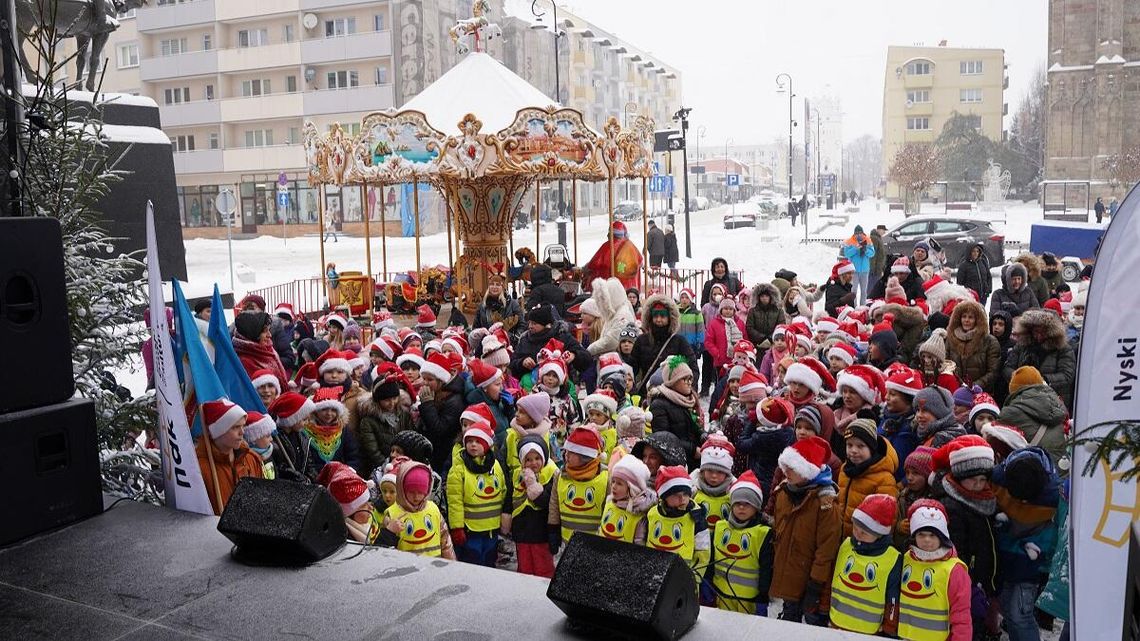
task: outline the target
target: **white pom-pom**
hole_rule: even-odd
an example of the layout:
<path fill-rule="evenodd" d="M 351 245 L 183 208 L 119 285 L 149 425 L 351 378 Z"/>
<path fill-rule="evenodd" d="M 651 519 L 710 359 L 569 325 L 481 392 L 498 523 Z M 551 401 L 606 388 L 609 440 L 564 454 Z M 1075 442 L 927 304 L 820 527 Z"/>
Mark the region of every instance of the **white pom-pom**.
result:
<path fill-rule="evenodd" d="M 644 422 L 647 423 L 651 423 L 653 419 L 653 417 L 652 413 L 648 410 L 644 410 L 643 413 Z"/>
<path fill-rule="evenodd" d="M 629 417 L 624 414 L 622 414 L 617 417 L 615 423 L 617 430 L 622 431 L 629 427 L 630 421 Z"/>

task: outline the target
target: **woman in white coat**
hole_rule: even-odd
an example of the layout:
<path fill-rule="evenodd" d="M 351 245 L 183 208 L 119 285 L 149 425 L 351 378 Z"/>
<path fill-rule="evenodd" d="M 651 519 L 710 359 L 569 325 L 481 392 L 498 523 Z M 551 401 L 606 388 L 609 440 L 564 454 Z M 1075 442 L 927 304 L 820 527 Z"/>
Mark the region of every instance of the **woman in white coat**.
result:
<path fill-rule="evenodd" d="M 596 278 L 592 283 L 592 299 L 596 304 L 600 316 L 601 330 L 597 339 L 591 342 L 587 348 L 590 354 L 594 356 L 618 350 L 621 330 L 628 324 L 636 324 L 635 314 L 627 298 L 624 285 L 616 278 Z"/>

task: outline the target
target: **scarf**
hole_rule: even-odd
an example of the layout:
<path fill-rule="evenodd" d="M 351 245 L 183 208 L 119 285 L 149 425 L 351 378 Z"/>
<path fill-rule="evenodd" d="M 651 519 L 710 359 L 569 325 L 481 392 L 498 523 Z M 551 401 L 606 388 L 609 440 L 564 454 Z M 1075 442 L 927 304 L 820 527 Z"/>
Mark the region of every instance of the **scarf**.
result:
<path fill-rule="evenodd" d="M 714 486 L 709 484 L 704 478 L 699 469 L 692 474 L 692 478 L 698 488 L 706 494 L 710 496 L 723 496 L 729 491 L 730 487 L 737 479 L 731 473 L 727 474 L 725 479 L 721 484 Z"/>
<path fill-rule="evenodd" d="M 461 459 L 467 469 L 471 472 L 477 474 L 488 474 L 492 469 L 496 460 L 493 456 L 486 455 L 477 459 L 469 455 L 464 448 L 460 453 Z"/>
<path fill-rule="evenodd" d="M 758 510 L 756 515 L 747 521 L 740 521 L 736 519 L 734 512 L 730 509 L 727 519 L 731 526 L 735 529 L 749 528 L 761 523 L 761 514 Z"/>
<path fill-rule="evenodd" d="M 844 463 L 842 469 L 848 478 L 852 479 L 860 476 L 868 470 L 872 466 L 881 460 L 883 456 L 882 452 L 873 451 L 870 457 L 865 461 L 856 465 L 850 461 Z"/>
<path fill-rule="evenodd" d="M 979 492 L 969 491 L 962 486 L 948 473 L 943 479 L 943 487 L 948 495 L 979 515 L 989 517 L 995 515 L 997 508 L 997 500 L 996 495 L 991 487 Z"/>
<path fill-rule="evenodd" d="M 679 509 L 670 508 L 663 500 L 659 500 L 658 505 L 659 512 L 664 516 L 668 518 L 677 518 L 694 511 L 699 510 L 703 511 L 690 499 L 688 503 L 683 507 Z"/>
<path fill-rule="evenodd" d="M 305 433 L 311 438 L 312 445 L 316 450 L 320 458 L 326 463 L 333 460 L 341 445 L 343 430 L 340 425 L 322 426 L 308 423 L 304 428 Z"/>
<path fill-rule="evenodd" d="M 941 560 L 948 557 L 953 548 L 944 547 L 940 547 L 936 550 L 931 552 L 924 551 L 915 545 L 911 545 L 910 550 L 911 554 L 918 560 L 930 562 Z"/>
<path fill-rule="evenodd" d="M 590 480 L 594 478 L 599 474 L 601 466 L 600 460 L 595 458 L 584 466 L 580 467 L 573 467 L 568 465 L 563 469 L 563 473 L 573 480 L 581 482 Z"/>
<path fill-rule="evenodd" d="M 970 342 L 977 333 L 977 328 L 967 331 L 963 330 L 960 326 L 954 330 L 954 334 L 956 338 L 965 343 Z"/>
<path fill-rule="evenodd" d="M 722 317 L 726 328 L 727 345 L 731 351 L 733 346 L 743 338 L 743 334 L 737 325 L 734 318 L 728 318 L 726 319 Z"/>
<path fill-rule="evenodd" d="M 543 419 L 543 421 L 529 428 L 524 427 L 519 424 L 516 419 L 512 419 L 509 426 L 517 433 L 520 438 L 530 435 L 533 435 L 545 438 L 550 431 L 551 423 L 549 419 Z"/>
<path fill-rule="evenodd" d="M 561 398 L 565 398 L 563 395 L 562 387 L 556 388 L 550 388 L 539 382 L 532 387 L 532 394 L 536 391 L 546 392 L 552 399 Z M 568 389 L 566 394 L 568 397 Z"/>
<path fill-rule="evenodd" d="M 268 446 L 264 448 L 260 448 L 253 445 L 248 446 L 256 453 L 261 457 L 262 461 L 270 461 L 273 452 L 274 446 L 272 441 Z"/>
<path fill-rule="evenodd" d="M 670 401 L 679 406 L 692 410 L 697 406 L 698 398 L 695 393 L 690 392 L 689 396 L 683 396 L 675 390 L 664 385 L 660 385 L 657 390 L 660 394 Z"/>

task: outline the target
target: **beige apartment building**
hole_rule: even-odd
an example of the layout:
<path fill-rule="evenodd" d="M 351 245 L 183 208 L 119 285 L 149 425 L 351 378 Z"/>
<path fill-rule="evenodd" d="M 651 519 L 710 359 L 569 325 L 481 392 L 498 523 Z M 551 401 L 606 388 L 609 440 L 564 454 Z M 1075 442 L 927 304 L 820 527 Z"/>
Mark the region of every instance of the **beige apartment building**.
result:
<path fill-rule="evenodd" d="M 965 114 L 975 119 L 977 129 L 991 140 L 1000 141 L 1003 135 L 1003 118 L 1007 111 L 1003 93 L 1008 83 L 1005 74 L 1004 50 L 998 49 L 909 46 L 892 46 L 888 48 L 885 74 L 883 112 L 883 170 L 887 173 L 898 150 L 907 143 L 934 143 L 947 120 L 955 113 Z M 899 187 L 888 182 L 885 195 L 891 199 L 901 197 Z"/>
<path fill-rule="evenodd" d="M 355 134 L 363 114 L 400 106 L 454 65 L 459 57 L 446 31 L 460 17 L 470 17 L 471 0 L 160 0 L 123 18 L 103 54 L 108 58 L 102 90 L 145 95 L 159 103 L 162 126 L 173 145 L 184 227 L 215 227 L 221 224 L 213 206 L 219 189 L 230 188 L 239 194 L 244 229 L 279 234 L 283 223 L 312 225 L 316 221 L 317 193 L 307 185 L 301 134 L 306 120 L 327 128 L 337 121 Z M 669 65 L 560 8 L 561 30 L 559 75 L 562 103 L 578 108 L 599 131 L 609 115 L 626 121 L 641 113 L 652 115 L 663 129 L 680 103 L 681 75 Z M 501 25 L 503 37 L 493 41 L 488 52 L 548 95 L 556 96 L 552 8 L 545 2 L 547 29 L 536 28 L 531 22 L 504 16 L 500 3 L 493 3 L 491 19 Z M 397 189 L 368 193 L 359 188 L 330 189 L 326 195 L 327 210 L 338 223 L 360 222 L 371 201 L 374 218 L 397 219 L 403 195 Z M 606 204 L 604 187 L 579 185 L 579 210 L 604 214 Z M 278 177 L 284 174 L 289 204 L 278 206 Z M 543 190 L 549 207 L 556 206 L 555 191 Z M 427 207 L 441 212 L 441 205 L 429 195 Z M 432 123 L 446 131 L 456 123 Z M 567 183 L 562 201 L 571 201 Z"/>

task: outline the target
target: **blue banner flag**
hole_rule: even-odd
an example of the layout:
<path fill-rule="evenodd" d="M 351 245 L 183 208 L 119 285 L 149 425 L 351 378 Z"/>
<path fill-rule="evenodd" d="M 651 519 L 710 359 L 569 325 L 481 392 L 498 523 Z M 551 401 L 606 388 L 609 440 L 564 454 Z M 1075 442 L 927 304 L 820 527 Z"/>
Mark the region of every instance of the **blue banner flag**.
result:
<path fill-rule="evenodd" d="M 218 285 L 214 285 L 211 316 L 209 322 L 208 337 L 214 348 L 214 370 L 226 397 L 247 411 L 257 411 L 265 414 L 266 409 L 251 380 L 234 349 L 225 320 L 224 309 Z"/>
<path fill-rule="evenodd" d="M 178 281 L 172 280 L 176 326 L 175 345 L 177 349 L 183 384 L 183 402 L 193 438 L 197 438 L 203 433 L 199 408 L 203 402 L 227 397 L 225 392 L 203 345 L 192 313 Z"/>

